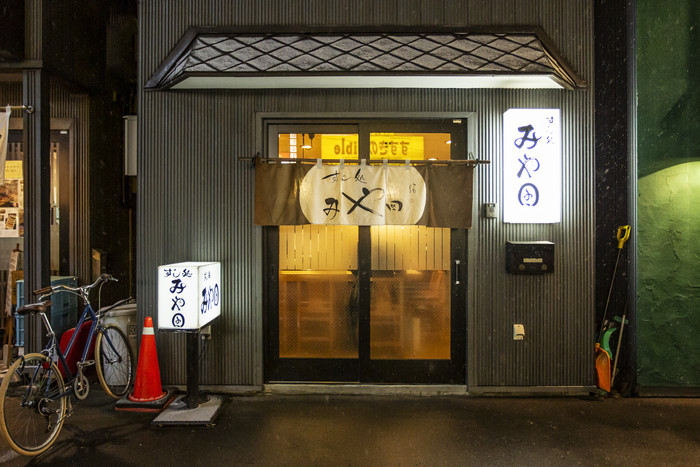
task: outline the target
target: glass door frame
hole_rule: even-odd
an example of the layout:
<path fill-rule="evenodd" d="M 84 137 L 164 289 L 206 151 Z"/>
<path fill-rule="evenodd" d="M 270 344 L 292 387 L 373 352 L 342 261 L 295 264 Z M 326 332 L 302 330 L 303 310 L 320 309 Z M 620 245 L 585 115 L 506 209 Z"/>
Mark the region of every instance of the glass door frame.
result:
<path fill-rule="evenodd" d="M 359 345 L 357 359 L 279 358 L 279 227 L 263 227 L 263 248 L 264 280 L 263 316 L 265 351 L 264 376 L 266 382 L 350 382 L 428 384 L 466 384 L 467 314 L 467 229 L 451 229 L 450 310 L 450 359 L 440 360 L 379 360 L 370 358 L 370 335 L 371 239 L 371 227 L 360 226 L 358 236 L 358 257 L 359 319 L 358 323 Z M 293 133 L 310 133 L 357 132 L 360 156 L 369 157 L 369 133 L 388 132 L 402 133 L 449 132 L 452 140 L 451 159 L 467 158 L 467 119 L 425 118 L 360 118 L 325 120 L 285 119 L 264 121 L 264 154 L 274 154 L 277 135 L 286 131 Z M 461 266 L 455 267 L 455 261 L 459 261 Z"/>
<path fill-rule="evenodd" d="M 59 205 L 51 207 L 51 227 L 55 226 L 56 212 L 60 213 L 59 232 L 59 240 L 57 245 L 51 244 L 51 258 L 58 257 L 56 265 L 58 269 L 52 268 L 51 275 L 67 276 L 75 275 L 75 259 L 72 248 L 73 242 L 71 235 L 75 230 L 73 220 L 75 216 L 75 207 L 73 201 L 73 178 L 71 172 L 74 166 L 73 144 L 71 127 L 65 123 L 57 128 L 53 127 L 68 119 L 52 119 L 49 144 L 52 158 L 54 149 L 57 146 L 58 174 L 51 173 L 50 180 L 52 185 L 51 190 L 51 197 L 57 194 Z M 9 133 L 8 143 L 23 143 L 23 131 L 21 127 L 14 129 L 15 124 Z M 58 193 L 53 193 L 53 178 L 55 174 L 58 179 Z M 20 239 L 24 240 L 24 234 Z M 50 165 L 53 171 L 53 164 Z M 67 126 L 66 130 L 62 126 Z"/>
<path fill-rule="evenodd" d="M 266 359 L 264 367 L 265 382 L 323 381 L 344 382 L 359 382 L 359 360 L 350 358 L 280 358 L 279 327 L 279 227 L 263 227 L 263 236 L 264 292 L 263 315 L 264 319 Z M 273 154 L 277 147 L 277 135 L 286 131 L 296 133 L 359 133 L 358 122 L 328 121 L 312 123 L 297 120 L 291 121 L 286 120 L 275 123 L 268 123 L 265 127 L 266 146 L 264 154 Z M 320 379 L 317 375 L 324 375 Z"/>

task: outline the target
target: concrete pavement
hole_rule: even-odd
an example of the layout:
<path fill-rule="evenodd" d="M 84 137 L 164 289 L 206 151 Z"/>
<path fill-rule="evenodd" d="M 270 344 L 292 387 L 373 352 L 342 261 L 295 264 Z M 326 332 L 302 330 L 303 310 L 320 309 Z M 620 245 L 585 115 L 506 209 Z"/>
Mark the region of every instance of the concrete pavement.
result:
<path fill-rule="evenodd" d="M 214 427 L 152 427 L 153 414 L 113 411 L 114 402 L 95 385 L 85 401 L 74 403 L 74 415 L 66 421 L 59 440 L 49 451 L 33 459 L 15 455 L 2 440 L 0 447 L 0 463 L 8 466 L 41 465 L 139 466 L 218 465 L 321 465 L 407 465 L 443 466 L 462 465 L 639 465 L 700 465 L 700 399 L 673 399 L 639 398 L 597 400 L 592 398 L 563 397 L 531 398 L 449 396 L 431 397 L 409 396 L 354 396 L 284 395 L 226 396 Z"/>

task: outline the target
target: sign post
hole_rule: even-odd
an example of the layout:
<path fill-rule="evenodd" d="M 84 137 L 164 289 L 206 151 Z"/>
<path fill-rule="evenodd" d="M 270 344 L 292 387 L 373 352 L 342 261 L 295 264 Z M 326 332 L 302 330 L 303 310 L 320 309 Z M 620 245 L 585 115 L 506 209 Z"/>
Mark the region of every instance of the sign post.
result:
<path fill-rule="evenodd" d="M 176 424 L 210 424 L 221 403 L 221 399 L 201 395 L 199 389 L 199 345 L 201 329 L 209 324 L 220 315 L 221 303 L 221 270 L 219 262 L 184 262 L 158 266 L 158 327 L 160 331 L 186 332 L 187 392 L 185 397 L 175 401 L 152 422 L 157 425 Z M 201 404 L 210 415 L 203 420 L 192 409 L 199 409 Z"/>

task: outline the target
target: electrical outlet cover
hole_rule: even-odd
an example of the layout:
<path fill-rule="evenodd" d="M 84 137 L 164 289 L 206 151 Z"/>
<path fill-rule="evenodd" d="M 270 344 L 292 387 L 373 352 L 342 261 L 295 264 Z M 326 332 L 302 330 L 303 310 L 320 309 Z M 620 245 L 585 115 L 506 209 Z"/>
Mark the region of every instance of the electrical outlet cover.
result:
<path fill-rule="evenodd" d="M 523 340 L 525 334 L 524 329 L 524 325 L 522 324 L 514 324 L 513 327 L 513 339 L 516 340 Z"/>

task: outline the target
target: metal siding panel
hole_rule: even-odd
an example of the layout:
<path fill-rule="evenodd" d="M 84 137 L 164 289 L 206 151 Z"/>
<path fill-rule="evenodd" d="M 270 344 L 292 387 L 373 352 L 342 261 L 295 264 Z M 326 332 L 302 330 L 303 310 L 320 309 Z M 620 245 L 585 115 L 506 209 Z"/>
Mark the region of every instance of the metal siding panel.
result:
<path fill-rule="evenodd" d="M 489 183 L 482 183 L 482 176 L 477 177 L 475 198 L 480 209 L 482 202 L 499 202 L 499 220 L 480 219 L 470 235 L 470 241 L 483 243 L 483 247 L 473 247 L 477 258 L 470 258 L 471 274 L 480 278 L 471 281 L 470 324 L 475 327 L 470 348 L 473 353 L 470 363 L 477 368 L 470 385 L 489 386 L 575 386 L 591 384 L 590 344 L 593 340 L 593 240 L 594 213 L 593 206 L 592 125 L 591 101 L 584 93 L 554 93 L 547 91 L 498 91 L 498 98 L 483 103 L 479 113 L 490 115 L 480 131 L 478 144 L 487 145 L 493 142 L 489 171 L 495 172 Z M 551 107 L 562 108 L 563 162 L 563 215 L 561 224 L 544 225 L 504 224 L 499 221 L 502 216 L 502 130 L 502 113 L 510 107 Z M 556 244 L 555 274 L 542 276 L 510 276 L 505 271 L 504 243 L 508 240 L 550 240 Z M 512 341 L 512 326 L 515 322 L 525 324 L 526 338 L 521 342 Z M 489 147 L 483 145 L 479 151 L 489 152 Z"/>
<path fill-rule="evenodd" d="M 42 0 L 27 0 L 25 3 L 25 47 L 24 52 L 26 60 L 41 60 L 44 49 L 43 44 L 45 40 L 44 31 L 41 25 L 45 24 L 44 19 L 44 10 L 45 2 Z"/>
<path fill-rule="evenodd" d="M 235 159 L 255 152 L 255 112 L 475 112 L 475 156 L 493 161 L 491 165 L 477 168 L 474 202 L 477 209 L 485 202 L 497 202 L 502 213 L 502 112 L 511 107 L 557 107 L 562 108 L 564 215 L 559 225 L 505 225 L 501 221 L 476 218 L 469 236 L 469 386 L 579 386 L 592 384 L 594 256 L 593 91 L 441 90 L 299 90 L 143 92 L 139 93 L 139 191 L 137 264 L 140 317 L 155 315 L 157 265 L 184 260 L 221 260 L 223 314 L 212 326 L 213 334 L 202 357 L 202 384 L 262 385 L 263 346 L 261 228 L 253 226 L 253 169 Z M 590 84 L 593 71 L 592 2 L 588 0 L 566 1 L 500 1 L 320 2 L 246 0 L 232 5 L 224 1 L 178 2 L 140 1 L 139 84 L 143 85 L 190 25 L 382 25 L 448 24 L 459 26 L 518 24 L 540 25 L 580 76 Z M 505 274 L 504 241 L 541 239 L 556 242 L 556 273 L 542 277 L 516 277 Z M 184 340 L 181 335 L 158 333 L 159 358 L 165 384 L 185 384 Z M 526 324 L 526 341 L 512 341 L 512 323 Z"/>
<path fill-rule="evenodd" d="M 13 82 L 0 82 L 0 98 L 4 100 L 2 105 L 23 105 L 23 90 L 21 78 L 19 74 L 19 81 Z M 21 118 L 22 115 L 18 110 L 17 113 L 13 112 L 11 118 Z"/>

